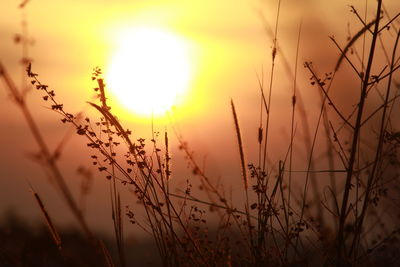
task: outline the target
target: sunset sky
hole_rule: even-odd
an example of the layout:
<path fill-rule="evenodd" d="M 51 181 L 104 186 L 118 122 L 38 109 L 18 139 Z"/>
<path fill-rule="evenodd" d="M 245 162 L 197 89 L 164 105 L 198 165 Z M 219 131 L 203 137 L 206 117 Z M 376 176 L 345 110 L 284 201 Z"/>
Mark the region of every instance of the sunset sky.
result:
<path fill-rule="evenodd" d="M 213 176 L 240 180 L 240 168 L 230 103 L 231 98 L 235 102 L 243 133 L 246 152 L 249 161 L 255 159 L 257 129 L 259 121 L 260 99 L 259 79 L 268 88 L 271 71 L 271 54 L 273 42 L 269 31 L 274 32 L 278 1 L 244 0 L 192 0 L 136 1 L 72 0 L 66 1 L 30 0 L 24 10 L 18 9 L 18 0 L 0 0 L 0 59 L 18 85 L 22 84 L 23 70 L 18 62 L 22 52 L 21 45 L 14 42 L 15 35 L 21 33 L 21 18 L 26 17 L 29 36 L 29 57 L 33 59 L 32 68 L 41 81 L 55 90 L 58 98 L 68 111 L 95 114 L 85 101 L 94 101 L 92 88 L 96 86 L 90 79 L 93 67 L 103 68 L 105 79 L 110 78 L 109 100 L 118 118 L 138 137 L 150 138 L 151 134 L 151 111 L 136 112 L 128 103 L 145 102 L 146 96 L 119 95 L 118 82 L 113 82 L 110 73 L 123 73 L 127 83 L 135 80 L 135 73 L 130 72 L 134 65 L 115 65 L 116 60 L 130 57 L 127 47 L 134 46 L 144 63 L 161 46 L 169 57 L 159 56 L 151 62 L 160 65 L 149 79 L 154 84 L 168 69 L 168 77 L 174 77 L 162 92 L 167 92 L 161 101 L 174 94 L 173 88 L 180 88 L 177 101 L 167 115 L 155 115 L 154 124 L 157 131 L 168 130 L 173 141 L 172 147 L 177 173 L 184 173 L 185 165 L 174 134 L 175 129 L 186 141 Z M 354 1 L 282 0 L 278 29 L 279 48 L 275 70 L 271 126 L 270 134 L 275 141 L 270 144 L 274 163 L 285 155 L 288 148 L 291 99 L 293 79 L 285 68 L 283 55 L 293 73 L 299 24 L 302 20 L 302 32 L 299 51 L 298 84 L 312 123 L 315 118 L 314 111 L 319 110 L 319 96 L 309 84 L 309 75 L 303 67 L 303 62 L 312 60 L 321 74 L 332 70 L 339 53 L 328 37 L 333 35 L 343 47 L 348 35 L 356 33 L 362 26 L 350 11 L 350 3 L 364 12 L 364 3 Z M 29 183 L 42 195 L 56 221 L 64 225 L 72 222 L 72 216 L 67 212 L 59 213 L 65 206 L 39 165 L 31 159 L 37 149 L 20 112 L 12 102 L 4 84 L 0 82 L 0 214 L 9 209 L 14 209 L 25 218 L 38 218 L 40 214 L 29 191 Z M 29 105 L 50 146 L 55 148 L 71 130 L 59 121 L 60 117 L 49 109 L 36 89 L 26 93 Z M 87 203 L 89 223 L 97 222 L 95 228 L 104 229 L 111 225 L 108 210 L 109 200 L 108 189 L 105 178 L 95 172 L 95 181 Z M 75 171 L 83 163 L 90 166 L 85 141 L 74 135 L 65 144 L 60 165 L 70 179 L 73 188 L 78 189 L 80 180 Z M 357 96 L 357 92 L 342 93 L 353 85 L 351 81 L 340 87 L 343 91 L 335 93 L 339 101 Z M 397 13 L 400 7 L 399 1 L 387 1 L 387 12 Z M 369 22 L 375 13 L 375 1 L 369 1 Z M 147 38 L 149 42 L 136 46 L 138 40 Z M 159 38 L 166 41 L 155 46 Z M 232 191 L 238 190 L 232 181 Z M 143 32 L 133 39 L 138 30 Z M 148 85 L 138 82 L 137 87 Z"/>

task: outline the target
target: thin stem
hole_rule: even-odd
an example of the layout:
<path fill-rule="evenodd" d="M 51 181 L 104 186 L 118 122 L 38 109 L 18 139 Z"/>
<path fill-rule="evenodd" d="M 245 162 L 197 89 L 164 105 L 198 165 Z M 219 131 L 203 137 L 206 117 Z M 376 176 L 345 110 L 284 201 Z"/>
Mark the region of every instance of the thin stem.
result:
<path fill-rule="evenodd" d="M 374 29 L 374 33 L 372 37 L 371 46 L 366 71 L 363 82 L 360 97 L 358 112 L 354 129 L 353 136 L 352 145 L 350 153 L 348 169 L 345 186 L 340 215 L 339 220 L 339 227 L 337 237 L 337 261 L 337 266 L 341 266 L 340 265 L 344 259 L 345 254 L 344 237 L 344 226 L 345 224 L 349 197 L 350 193 L 352 178 L 354 171 L 354 163 L 355 165 L 358 144 L 361 127 L 361 122 L 365 103 L 367 95 L 368 83 L 374 57 L 376 41 L 378 36 L 378 33 L 382 0 L 378 0 L 375 25 Z"/>

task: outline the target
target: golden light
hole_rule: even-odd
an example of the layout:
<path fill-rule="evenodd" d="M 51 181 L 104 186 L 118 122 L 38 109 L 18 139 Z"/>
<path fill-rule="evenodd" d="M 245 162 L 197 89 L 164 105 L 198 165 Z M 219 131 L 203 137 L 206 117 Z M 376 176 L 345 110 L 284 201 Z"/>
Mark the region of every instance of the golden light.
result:
<path fill-rule="evenodd" d="M 106 71 L 107 84 L 112 93 L 122 105 L 137 115 L 142 116 L 159 116 L 163 115 L 182 100 L 191 80 L 191 67 L 189 46 L 183 38 L 165 29 L 152 27 L 135 27 L 128 30 L 122 31 L 118 39 L 117 48 Z"/>

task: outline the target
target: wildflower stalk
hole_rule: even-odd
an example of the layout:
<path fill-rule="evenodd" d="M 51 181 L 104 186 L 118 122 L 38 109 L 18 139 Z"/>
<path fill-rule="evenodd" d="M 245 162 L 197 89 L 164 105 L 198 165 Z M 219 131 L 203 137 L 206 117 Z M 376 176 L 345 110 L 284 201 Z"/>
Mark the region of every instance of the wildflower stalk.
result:
<path fill-rule="evenodd" d="M 378 0 L 376 12 L 376 18 L 371 44 L 367 66 L 362 85 L 358 107 L 357 117 L 355 122 L 349 160 L 347 169 L 347 173 L 342 202 L 341 211 L 340 209 L 339 225 L 337 237 L 337 266 L 341 265 L 345 259 L 346 255 L 344 240 L 344 227 L 347 215 L 348 207 L 348 201 L 350 193 L 352 178 L 354 171 L 354 166 L 358 149 L 358 145 L 361 128 L 362 116 L 364 112 L 364 107 L 367 95 L 368 84 L 369 80 L 375 52 L 375 48 L 376 42 L 378 35 L 382 0 Z"/>

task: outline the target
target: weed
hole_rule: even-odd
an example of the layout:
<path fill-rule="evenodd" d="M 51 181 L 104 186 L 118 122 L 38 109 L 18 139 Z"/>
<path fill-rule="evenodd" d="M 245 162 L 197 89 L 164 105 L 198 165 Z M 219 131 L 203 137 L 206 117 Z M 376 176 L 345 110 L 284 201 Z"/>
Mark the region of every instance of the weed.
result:
<path fill-rule="evenodd" d="M 337 266 L 373 266 L 379 263 L 395 266 L 399 262 L 398 219 L 391 215 L 398 211 L 399 177 L 398 149 L 400 144 L 399 132 L 395 127 L 399 84 L 395 77 L 399 70 L 398 45 L 400 34 L 397 23 L 400 13 L 391 17 L 385 9 L 382 0 L 377 0 L 374 20 L 368 23 L 353 6 L 350 11 L 360 20 L 362 27 L 342 49 L 335 37 L 330 38 L 338 50 L 338 59 L 331 71 L 319 76 L 317 67 L 309 60 L 303 64 L 309 75 L 310 87 L 318 90 L 320 104 L 315 125 L 310 125 L 298 83 L 298 71 L 302 24 L 299 28 L 294 69 L 286 62 L 286 68 L 293 81 L 290 116 L 290 136 L 287 142 L 287 154 L 273 165 L 270 160 L 271 128 L 270 121 L 273 115 L 272 100 L 275 84 L 275 65 L 278 58 L 286 58 L 278 43 L 278 35 L 281 1 L 278 1 L 275 30 L 270 32 L 272 43 L 270 78 L 267 94 L 263 82 L 259 79 L 260 95 L 260 121 L 255 142 L 258 146 L 256 162 L 247 162 L 241 133 L 247 130 L 240 127 L 240 114 L 231 99 L 232 116 L 238 143 L 238 161 L 240 165 L 245 203 L 237 207 L 219 184 L 200 166 L 186 142 L 178 135 L 179 147 L 199 184 L 201 189 L 196 192 L 188 179 L 185 188 L 173 188 L 171 184 L 172 171 L 169 132 L 161 134 L 153 131 L 151 140 L 133 137 L 132 131 L 124 127 L 107 102 L 107 90 L 100 68 L 94 68 L 92 75 L 98 102 L 88 102 L 89 106 L 98 112 L 99 118 L 80 117 L 65 109 L 50 86 L 42 82 L 30 63 L 25 68 L 32 87 L 36 88 L 51 109 L 60 115 L 62 123 L 72 125 L 79 136 L 86 139 L 87 148 L 92 151 L 90 159 L 101 175 L 109 180 L 112 215 L 120 266 L 126 266 L 126 255 L 122 223 L 124 214 L 134 226 L 152 235 L 164 266 L 311 266 L 316 265 Z M 92 233 L 57 164 L 57 158 L 50 151 L 22 95 L 0 62 L 0 74 L 16 103 L 23 113 L 29 128 L 40 148 L 41 163 L 48 171 L 97 254 L 102 256 L 104 264 L 110 266 L 114 264 L 106 248 Z M 335 81 L 346 64 L 350 66 L 352 78 L 360 83 L 357 103 L 350 104 L 352 111 L 347 115 L 331 93 Z M 120 190 L 129 190 L 133 192 L 145 216 L 144 221 L 137 220 L 136 211 L 121 203 Z M 39 196 L 34 193 L 56 245 L 62 250 L 61 240 Z M 294 151 L 296 144 L 301 142 L 304 146 L 304 169 L 295 171 L 293 165 L 299 156 Z M 303 123 L 301 129 L 303 141 L 296 137 L 296 123 Z M 387 55 L 385 64 L 375 60 L 379 51 Z M 315 156 L 318 145 L 325 148 L 323 156 Z M 349 51 L 362 55 L 358 64 Z M 364 43 L 360 54 L 357 44 L 362 38 Z M 80 169 L 81 174 L 90 177 L 84 170 Z M 211 221 L 217 217 L 216 227 Z M 328 169 L 319 169 L 325 163 Z"/>

